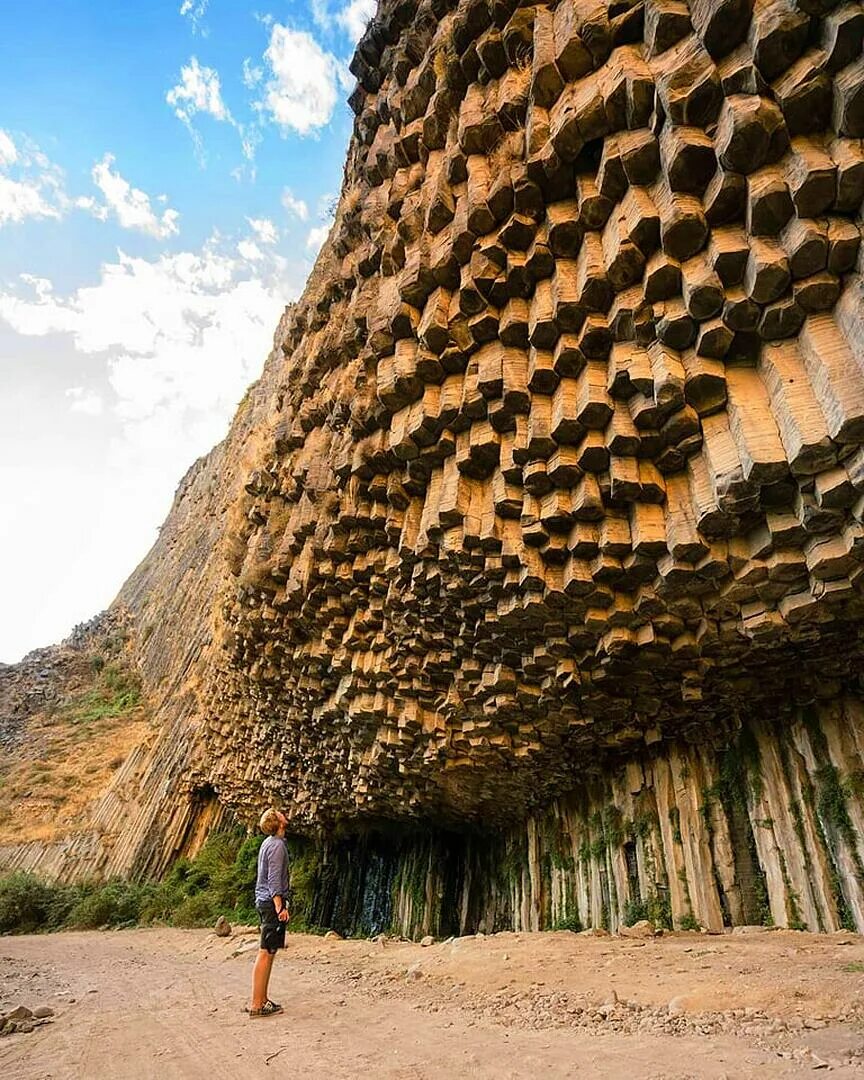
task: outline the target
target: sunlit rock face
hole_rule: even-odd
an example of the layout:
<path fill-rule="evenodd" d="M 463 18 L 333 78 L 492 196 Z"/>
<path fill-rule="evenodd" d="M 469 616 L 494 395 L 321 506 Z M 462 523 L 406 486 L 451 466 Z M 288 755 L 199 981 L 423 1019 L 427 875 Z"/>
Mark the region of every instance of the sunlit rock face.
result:
<path fill-rule="evenodd" d="M 864 194 L 864 16 L 857 6 L 816 2 L 572 2 L 520 6 L 510 0 L 382 4 L 355 54 L 354 128 L 338 214 L 312 282 L 286 327 L 280 389 L 227 538 L 230 568 L 220 587 L 216 633 L 222 652 L 208 676 L 208 744 L 222 796 L 236 806 L 263 790 L 291 797 L 297 820 L 416 815 L 499 823 L 603 770 L 611 758 L 678 733 L 722 744 L 743 713 L 775 716 L 857 685 L 864 543 L 864 340 L 858 216 Z"/>

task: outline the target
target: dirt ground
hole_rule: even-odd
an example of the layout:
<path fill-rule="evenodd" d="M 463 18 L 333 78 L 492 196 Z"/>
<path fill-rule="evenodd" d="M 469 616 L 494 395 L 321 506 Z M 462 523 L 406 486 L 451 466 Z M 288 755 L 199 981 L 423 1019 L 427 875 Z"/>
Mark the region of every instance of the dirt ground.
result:
<path fill-rule="evenodd" d="M 864 938 L 847 933 L 823 936 L 784 931 L 708 936 L 690 932 L 645 939 L 598 937 L 565 932 L 464 938 L 424 947 L 392 940 L 346 941 L 294 935 L 275 963 L 270 996 L 286 1005 L 284 1015 L 253 1021 L 244 1014 L 257 939 L 242 930 L 223 940 L 208 932 L 157 929 L 0 938 L 0 1015 L 17 1005 L 51 1005 L 56 1015 L 44 1027 L 0 1039 L 0 1075 L 8 1080 L 140 1080 L 254 1080 L 277 1077 L 430 1080 L 461 1078 L 618 1077 L 675 1080 L 692 1077 L 798 1077 L 823 1069 L 839 1077 L 864 1077 Z"/>

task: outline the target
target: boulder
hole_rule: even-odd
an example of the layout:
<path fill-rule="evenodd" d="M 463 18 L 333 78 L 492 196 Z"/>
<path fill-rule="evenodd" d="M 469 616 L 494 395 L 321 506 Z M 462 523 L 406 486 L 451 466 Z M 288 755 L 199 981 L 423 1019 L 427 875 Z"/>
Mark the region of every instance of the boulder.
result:
<path fill-rule="evenodd" d="M 17 1021 L 31 1018 L 33 1014 L 32 1010 L 22 1005 L 20 1005 L 2 1017 L 4 1021 Z"/>
<path fill-rule="evenodd" d="M 647 919 L 643 919 L 636 922 L 629 926 L 622 926 L 619 931 L 620 936 L 630 938 L 646 938 L 655 936 L 655 927 L 653 923 Z"/>

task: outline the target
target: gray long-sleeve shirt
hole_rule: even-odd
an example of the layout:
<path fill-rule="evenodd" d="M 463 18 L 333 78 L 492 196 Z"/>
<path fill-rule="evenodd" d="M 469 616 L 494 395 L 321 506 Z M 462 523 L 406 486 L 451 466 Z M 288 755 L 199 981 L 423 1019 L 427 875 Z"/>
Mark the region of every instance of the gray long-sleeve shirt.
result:
<path fill-rule="evenodd" d="M 288 891 L 288 856 L 286 844 L 282 838 L 275 836 L 268 836 L 262 843 L 258 856 L 255 895 L 256 902 L 269 900 L 278 895 L 285 901 Z"/>

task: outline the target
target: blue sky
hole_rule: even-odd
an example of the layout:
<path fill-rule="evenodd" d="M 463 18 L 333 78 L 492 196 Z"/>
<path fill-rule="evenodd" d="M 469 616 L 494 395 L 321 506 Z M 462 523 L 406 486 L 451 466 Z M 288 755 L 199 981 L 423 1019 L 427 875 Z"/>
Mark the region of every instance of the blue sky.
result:
<path fill-rule="evenodd" d="M 192 461 L 222 437 L 246 385 L 258 375 L 283 304 L 299 295 L 330 222 L 328 208 L 339 189 L 350 128 L 348 61 L 375 0 L 293 0 L 245 5 L 232 0 L 175 0 L 142 4 L 76 0 L 34 5 L 7 0 L 0 11 L 0 503 L 0 563 L 3 582 L 0 622 L 0 661 L 12 662 L 32 648 L 59 639 L 76 623 L 106 606 L 155 537 L 178 481 Z"/>

